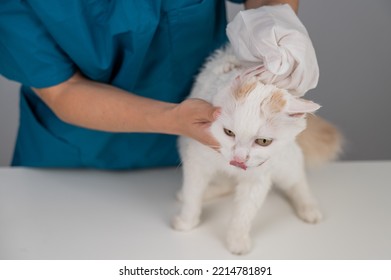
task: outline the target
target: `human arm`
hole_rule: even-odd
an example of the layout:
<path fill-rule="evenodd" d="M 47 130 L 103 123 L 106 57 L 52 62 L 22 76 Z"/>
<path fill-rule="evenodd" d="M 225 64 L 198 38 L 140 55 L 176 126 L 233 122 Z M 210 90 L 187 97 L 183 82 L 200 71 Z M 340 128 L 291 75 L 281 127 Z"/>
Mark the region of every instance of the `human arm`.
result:
<path fill-rule="evenodd" d="M 34 88 L 33 90 L 54 113 L 63 121 L 71 124 L 87 128 L 110 132 L 135 132 L 160 133 L 181 135 L 193 138 L 206 145 L 214 147 L 219 145 L 209 133 L 208 128 L 218 114 L 218 109 L 204 101 L 196 99 L 190 99 L 178 104 L 163 102 L 139 96 L 109 85 L 92 81 L 84 77 L 80 73 L 76 73 L 69 79 L 64 82 L 54 86 L 43 88 Z"/>

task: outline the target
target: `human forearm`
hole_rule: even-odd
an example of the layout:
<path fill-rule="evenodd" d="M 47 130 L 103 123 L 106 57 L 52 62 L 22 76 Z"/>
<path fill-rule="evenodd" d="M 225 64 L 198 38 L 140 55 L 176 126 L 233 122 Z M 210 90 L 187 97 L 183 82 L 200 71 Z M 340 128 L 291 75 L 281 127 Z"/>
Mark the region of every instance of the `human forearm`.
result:
<path fill-rule="evenodd" d="M 246 9 L 250 9 L 257 8 L 261 6 L 268 5 L 288 4 L 289 4 L 296 13 L 298 12 L 299 0 L 247 0 L 244 5 Z"/>
<path fill-rule="evenodd" d="M 193 138 L 206 145 L 215 146 L 219 145 L 210 134 L 208 129 L 211 123 L 216 117 L 219 110 L 203 100 L 190 99 L 178 104 L 163 102 L 139 96 L 109 85 L 91 81 L 78 74 L 76 74 L 67 81 L 57 86 L 41 89 L 33 89 L 37 94 L 62 121 L 86 128 L 110 132 L 146 132 L 182 135 Z"/>
<path fill-rule="evenodd" d="M 43 89 L 35 89 L 35 91 L 41 98 L 54 112 L 57 116 L 65 122 L 87 128 L 101 130 L 111 132 L 157 132 L 174 133 L 168 123 L 171 121 L 165 119 L 168 112 L 174 108 L 175 104 L 166 103 L 145 98 L 129 93 L 113 86 L 95 82 L 86 79 L 79 74 L 76 74 L 67 81 L 57 86 Z M 160 127 L 156 126 L 156 118 L 160 118 Z"/>

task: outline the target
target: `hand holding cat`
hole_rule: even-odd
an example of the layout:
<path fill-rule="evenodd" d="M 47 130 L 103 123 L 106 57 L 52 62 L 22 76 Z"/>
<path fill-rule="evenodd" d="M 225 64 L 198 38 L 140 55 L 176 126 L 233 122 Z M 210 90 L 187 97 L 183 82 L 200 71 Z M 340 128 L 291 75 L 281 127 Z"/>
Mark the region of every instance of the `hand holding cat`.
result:
<path fill-rule="evenodd" d="M 175 118 L 175 122 L 177 134 L 189 137 L 196 140 L 201 143 L 210 147 L 214 149 L 218 149 L 220 144 L 209 132 L 209 128 L 212 123 L 218 117 L 220 113 L 220 109 L 215 107 L 209 103 L 201 99 L 190 98 L 177 105 L 174 110 Z"/>
<path fill-rule="evenodd" d="M 285 5 L 265 6 L 240 12 L 227 27 L 227 34 L 231 44 L 237 57 L 250 66 L 254 66 L 258 65 L 264 68 L 257 74 L 261 81 L 266 84 L 273 84 L 280 88 L 284 88 L 294 95 L 298 96 L 302 96 L 309 90 L 316 87 L 319 76 L 319 70 L 315 51 L 306 29 L 290 6 L 286 3 Z"/>

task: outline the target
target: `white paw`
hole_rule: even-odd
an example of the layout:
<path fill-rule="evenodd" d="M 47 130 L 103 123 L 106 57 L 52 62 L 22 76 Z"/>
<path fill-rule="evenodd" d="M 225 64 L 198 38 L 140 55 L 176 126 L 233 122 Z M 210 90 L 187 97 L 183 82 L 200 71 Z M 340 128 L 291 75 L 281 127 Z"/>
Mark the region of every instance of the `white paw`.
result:
<path fill-rule="evenodd" d="M 248 235 L 228 234 L 227 239 L 227 245 L 230 252 L 237 255 L 242 255 L 248 253 L 251 249 L 251 240 L 249 236 Z"/>
<path fill-rule="evenodd" d="M 314 224 L 320 222 L 322 219 L 322 214 L 316 205 L 306 205 L 308 206 L 300 207 L 297 212 L 297 213 L 300 218 L 305 222 Z"/>
<path fill-rule="evenodd" d="M 184 219 L 179 215 L 177 216 L 175 216 L 171 224 L 174 229 L 180 231 L 188 231 L 196 227 L 199 223 L 199 219 L 186 220 Z"/>

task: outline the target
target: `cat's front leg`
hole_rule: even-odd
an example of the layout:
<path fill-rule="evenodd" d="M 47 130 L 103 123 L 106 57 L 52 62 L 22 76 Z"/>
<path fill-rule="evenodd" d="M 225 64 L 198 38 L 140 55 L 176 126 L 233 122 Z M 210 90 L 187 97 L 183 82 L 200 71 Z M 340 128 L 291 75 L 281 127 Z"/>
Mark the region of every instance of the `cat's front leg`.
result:
<path fill-rule="evenodd" d="M 280 166 L 280 168 L 275 170 L 275 173 L 273 177 L 273 181 L 278 188 L 283 191 L 291 203 L 299 218 L 308 223 L 316 223 L 320 222 L 322 218 L 322 214 L 319 209 L 318 204 L 311 191 L 308 183 L 303 161 L 301 154 L 297 155 L 300 156 L 291 163 L 284 166 Z"/>
<path fill-rule="evenodd" d="M 180 212 L 172 221 L 172 227 L 177 230 L 182 231 L 186 231 L 196 227 L 199 223 L 202 210 L 202 205 L 203 197 L 205 190 L 208 186 L 211 179 L 211 173 L 203 166 L 192 160 L 188 160 L 183 163 L 183 183 L 181 195 L 182 207 Z"/>
<path fill-rule="evenodd" d="M 254 218 L 258 210 L 262 204 L 271 186 L 271 181 L 269 177 L 264 176 L 262 180 L 244 181 L 239 182 L 236 190 L 235 199 L 235 205 L 233 215 L 229 229 L 228 228 L 227 241 L 228 249 L 234 254 L 243 254 L 248 253 L 251 249 L 251 243 L 250 232 Z"/>
<path fill-rule="evenodd" d="M 311 192 L 305 175 L 303 174 L 300 180 L 294 184 L 289 187 L 285 187 L 284 191 L 287 196 L 291 202 L 298 216 L 304 221 L 308 223 L 319 223 L 322 219 L 322 214 L 319 209 L 318 204 Z"/>

